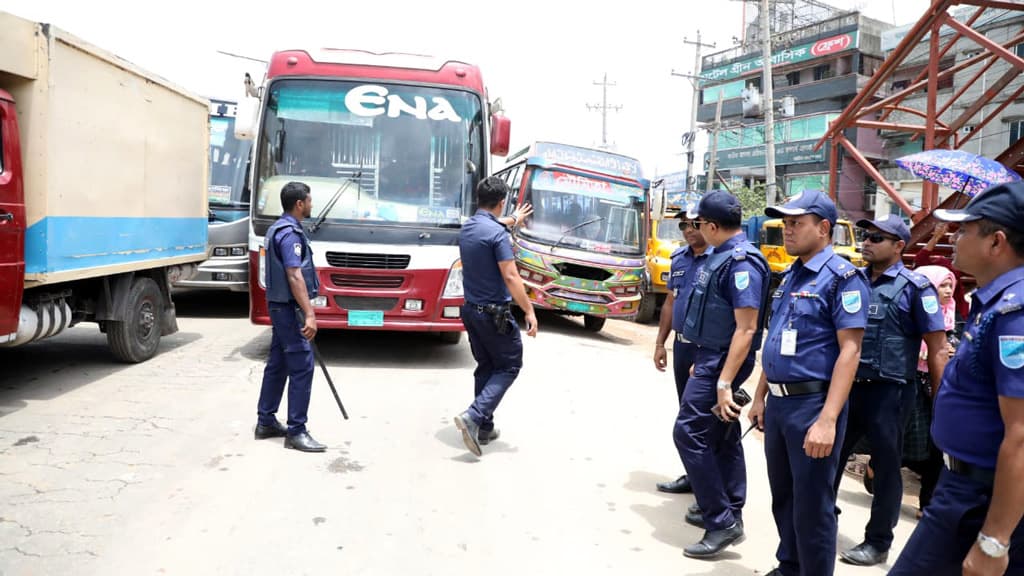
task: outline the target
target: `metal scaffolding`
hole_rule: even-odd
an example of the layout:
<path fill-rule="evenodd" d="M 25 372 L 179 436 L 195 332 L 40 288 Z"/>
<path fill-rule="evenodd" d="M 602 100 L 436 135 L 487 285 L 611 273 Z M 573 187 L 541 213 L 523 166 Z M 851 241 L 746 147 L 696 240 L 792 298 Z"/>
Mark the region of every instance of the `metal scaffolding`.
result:
<path fill-rule="evenodd" d="M 960 149 L 1006 108 L 1024 93 L 1024 85 L 1010 91 L 1006 89 L 1024 70 L 1024 60 L 1015 54 L 1014 47 L 1024 41 L 1024 29 L 1002 45 L 994 41 L 976 29 L 992 18 L 982 18 L 991 11 L 1014 11 L 1024 14 L 1024 3 L 994 0 L 933 0 L 931 6 L 888 57 L 818 143 L 816 148 L 830 146 L 830 195 L 837 197 L 840 148 L 863 169 L 914 222 L 911 245 L 915 245 L 932 231 L 935 224 L 930 213 L 939 206 L 938 185 L 926 181 L 923 186 L 921 210 L 915 210 L 880 173 L 878 169 L 846 137 L 843 131 L 859 128 L 875 129 L 891 134 L 908 134 L 911 139 L 923 139 L 923 149 Z M 928 42 L 926 63 L 921 71 L 902 89 L 889 89 L 896 74 L 913 63 L 911 56 L 924 41 Z M 1009 168 L 1024 175 L 1024 138 L 1011 145 L 995 159 Z M 1010 64 L 997 81 L 985 85 L 981 97 L 965 95 L 998 61 Z M 947 53 L 956 54 L 954 47 L 964 41 L 973 42 L 975 55 L 943 69 L 940 64 Z M 950 82 L 957 73 L 964 73 L 968 79 L 955 89 L 939 92 L 940 83 Z M 967 10 L 962 21 L 950 15 L 950 8 L 963 5 Z M 959 194 L 953 194 L 943 205 L 963 204 Z M 960 112 L 945 123 L 940 119 L 950 110 Z M 943 27 L 952 29 L 953 35 L 942 38 Z M 965 132 L 962 128 L 973 125 L 973 130 Z"/>

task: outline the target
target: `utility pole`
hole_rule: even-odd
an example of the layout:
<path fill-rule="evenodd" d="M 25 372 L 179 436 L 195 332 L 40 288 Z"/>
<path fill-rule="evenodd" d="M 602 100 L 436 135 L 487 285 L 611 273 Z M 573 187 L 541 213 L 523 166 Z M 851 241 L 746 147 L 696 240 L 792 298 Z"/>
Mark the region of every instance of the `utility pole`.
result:
<path fill-rule="evenodd" d="M 593 110 L 600 110 L 602 117 L 602 142 L 601 149 L 608 149 L 607 134 L 607 113 L 609 109 L 617 111 L 621 109 L 621 105 L 609 106 L 607 98 L 607 87 L 617 85 L 613 82 L 609 83 L 607 79 L 607 73 L 605 73 L 602 82 L 593 81 L 594 85 L 602 86 L 603 97 L 601 105 L 593 104 L 595 105 L 587 104 L 588 109 Z"/>
<path fill-rule="evenodd" d="M 690 78 L 693 88 L 691 107 L 690 131 L 685 138 L 687 147 L 687 189 L 696 188 L 696 179 L 693 168 L 697 130 L 696 124 L 697 119 L 702 66 L 701 59 L 702 48 L 716 48 L 714 43 L 709 44 L 703 43 L 700 30 L 698 30 L 695 42 L 688 40 L 684 37 L 683 44 L 690 44 L 695 46 L 695 62 L 693 74 L 679 74 L 672 70 L 672 75 Z"/>
<path fill-rule="evenodd" d="M 771 0 L 761 0 L 760 17 L 760 26 L 762 45 L 763 75 L 762 85 L 763 95 L 762 107 L 764 115 L 764 122 L 766 154 L 766 183 L 765 190 L 767 206 L 774 206 L 777 195 L 777 188 L 775 166 L 775 149 L 774 116 L 771 33 L 769 12 Z"/>
<path fill-rule="evenodd" d="M 718 136 L 722 126 L 721 120 L 723 97 L 722 90 L 719 90 L 719 95 L 716 107 L 716 111 L 715 122 L 712 131 L 712 141 L 710 149 L 709 166 L 707 171 L 705 188 L 706 192 L 711 192 L 713 188 L 713 183 L 717 176 L 717 158 Z"/>

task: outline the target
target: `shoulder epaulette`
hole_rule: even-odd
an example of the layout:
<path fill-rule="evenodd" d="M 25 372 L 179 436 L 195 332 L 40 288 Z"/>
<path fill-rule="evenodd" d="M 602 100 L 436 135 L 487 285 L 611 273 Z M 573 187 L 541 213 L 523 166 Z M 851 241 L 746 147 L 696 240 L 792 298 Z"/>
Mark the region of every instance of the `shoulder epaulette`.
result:
<path fill-rule="evenodd" d="M 907 278 L 914 286 L 920 290 L 926 289 L 927 287 L 931 286 L 931 282 L 928 278 L 921 274 L 907 268 L 902 268 L 899 273 Z"/>
<path fill-rule="evenodd" d="M 834 256 L 826 261 L 826 266 L 836 275 L 843 279 L 847 279 L 857 274 L 859 270 L 850 262 L 839 256 Z"/>

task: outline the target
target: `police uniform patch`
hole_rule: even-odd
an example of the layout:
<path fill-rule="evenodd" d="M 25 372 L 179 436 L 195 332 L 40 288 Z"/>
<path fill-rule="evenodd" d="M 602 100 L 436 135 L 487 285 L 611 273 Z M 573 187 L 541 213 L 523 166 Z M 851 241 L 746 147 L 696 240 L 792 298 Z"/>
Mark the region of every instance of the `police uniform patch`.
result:
<path fill-rule="evenodd" d="M 749 271 L 739 271 L 734 274 L 734 284 L 737 290 L 744 290 L 749 287 L 750 282 Z"/>
<path fill-rule="evenodd" d="M 1006 367 L 1010 369 L 1018 369 L 1024 367 L 1024 336 L 1014 335 L 1009 335 L 1005 336 L 999 336 L 999 350 L 1000 362 Z"/>
<path fill-rule="evenodd" d="M 294 244 L 293 245 L 293 251 L 295 255 L 296 256 L 301 257 L 302 253 L 302 244 L 300 243 L 296 243 Z"/>
<path fill-rule="evenodd" d="M 848 313 L 853 314 L 859 312 L 862 306 L 862 302 L 861 293 L 858 291 L 844 291 L 842 294 L 842 308 Z"/>
<path fill-rule="evenodd" d="M 936 296 L 932 295 L 927 295 L 922 297 L 922 304 L 924 309 L 926 313 L 930 314 L 934 314 L 939 311 L 939 306 L 938 301 Z"/>

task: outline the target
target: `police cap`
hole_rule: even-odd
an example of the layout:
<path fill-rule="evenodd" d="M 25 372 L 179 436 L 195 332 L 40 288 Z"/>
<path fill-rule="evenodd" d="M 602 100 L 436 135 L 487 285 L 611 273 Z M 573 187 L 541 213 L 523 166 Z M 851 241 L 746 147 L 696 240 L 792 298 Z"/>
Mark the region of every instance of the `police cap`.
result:
<path fill-rule="evenodd" d="M 1015 231 L 1024 232 L 1024 182 L 1017 182 L 1000 184 L 987 189 L 976 196 L 961 210 L 949 210 L 939 209 L 934 212 L 934 216 L 940 220 L 958 223 L 986 219 Z"/>
<path fill-rule="evenodd" d="M 897 237 L 907 243 L 910 241 L 910 229 L 898 215 L 891 214 L 885 218 L 873 220 L 865 219 L 859 220 L 856 224 L 857 227 L 866 229 L 871 227 L 875 227 L 882 231 Z"/>
<path fill-rule="evenodd" d="M 838 217 L 836 208 L 834 203 L 829 197 L 819 190 L 806 190 L 792 197 L 782 206 L 767 207 L 764 211 L 766 215 L 773 218 L 782 218 L 788 216 L 801 216 L 807 214 L 814 214 L 828 221 L 834 226 Z"/>

